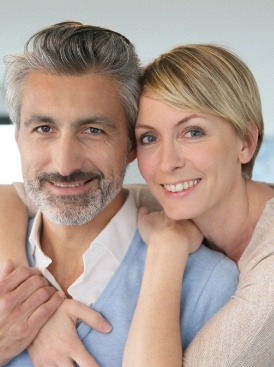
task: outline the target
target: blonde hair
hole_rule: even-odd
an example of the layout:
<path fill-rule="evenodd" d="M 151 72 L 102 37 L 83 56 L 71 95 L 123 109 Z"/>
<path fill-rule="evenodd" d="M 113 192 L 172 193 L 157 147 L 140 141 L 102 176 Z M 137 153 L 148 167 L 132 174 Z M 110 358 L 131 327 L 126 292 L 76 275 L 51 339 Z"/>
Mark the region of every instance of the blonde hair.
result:
<path fill-rule="evenodd" d="M 240 136 L 248 138 L 249 130 L 249 122 L 251 121 L 258 127 L 258 141 L 255 152 L 250 162 L 242 165 L 242 173 L 251 178 L 254 162 L 262 142 L 264 130 L 264 126 L 259 92 L 257 84 L 251 72 L 244 62 L 236 55 L 222 47 L 208 44 L 196 44 L 177 47 L 168 52 L 163 54 L 145 67 L 142 81 L 144 94 L 152 93 L 155 97 L 172 106 L 181 109 L 210 113 L 230 121 Z"/>

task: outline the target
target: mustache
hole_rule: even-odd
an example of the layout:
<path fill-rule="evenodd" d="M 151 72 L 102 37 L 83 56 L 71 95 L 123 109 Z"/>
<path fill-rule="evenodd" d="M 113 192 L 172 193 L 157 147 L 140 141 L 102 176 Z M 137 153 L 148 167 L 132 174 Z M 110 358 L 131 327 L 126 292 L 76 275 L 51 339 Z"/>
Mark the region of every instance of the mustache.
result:
<path fill-rule="evenodd" d="M 45 172 L 38 175 L 37 179 L 41 186 L 44 182 L 48 181 L 56 183 L 69 183 L 77 181 L 83 181 L 85 182 L 90 181 L 95 179 L 100 180 L 104 179 L 104 175 L 101 171 L 97 170 L 90 171 L 86 172 L 80 170 L 76 170 L 67 176 L 64 176 L 57 172 L 47 173 Z"/>

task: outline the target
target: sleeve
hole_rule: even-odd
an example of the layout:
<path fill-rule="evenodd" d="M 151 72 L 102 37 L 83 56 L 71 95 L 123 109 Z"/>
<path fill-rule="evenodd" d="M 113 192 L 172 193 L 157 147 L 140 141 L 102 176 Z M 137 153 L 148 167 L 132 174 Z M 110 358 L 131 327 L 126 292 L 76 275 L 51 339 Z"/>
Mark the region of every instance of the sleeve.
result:
<path fill-rule="evenodd" d="M 183 364 L 184 367 L 254 367 L 262 366 L 265 367 L 274 367 L 274 285 L 273 275 L 274 263 L 274 247 L 271 240 L 268 246 L 257 250 L 248 261 L 241 264 L 242 268 L 240 274 L 239 284 L 236 292 L 229 302 L 210 320 L 203 327 L 192 341 L 184 353 Z"/>
<path fill-rule="evenodd" d="M 20 198 L 27 208 L 28 209 L 29 217 L 34 217 L 37 211 L 37 209 L 36 207 L 31 201 L 27 195 L 25 191 L 24 184 L 21 182 L 14 182 L 13 184 Z"/>
<path fill-rule="evenodd" d="M 156 211 L 160 211 L 163 209 L 162 208 L 155 198 L 153 196 L 146 185 L 144 184 L 126 184 L 128 185 L 124 185 L 124 188 L 128 189 L 133 195 L 137 208 L 144 207 L 145 207 L 151 212 Z"/>

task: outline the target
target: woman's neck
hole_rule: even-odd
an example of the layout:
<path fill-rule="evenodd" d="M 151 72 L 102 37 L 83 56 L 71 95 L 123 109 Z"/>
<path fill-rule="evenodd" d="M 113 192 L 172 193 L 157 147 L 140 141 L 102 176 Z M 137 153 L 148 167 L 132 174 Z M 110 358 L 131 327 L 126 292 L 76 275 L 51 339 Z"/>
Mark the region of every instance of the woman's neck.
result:
<path fill-rule="evenodd" d="M 252 237 L 255 228 L 265 207 L 266 202 L 274 196 L 274 190 L 265 184 L 253 181 L 245 181 L 244 185 L 240 187 L 236 190 L 217 207 L 213 209 L 204 216 L 193 220 L 204 235 L 209 246 L 214 249 L 218 248 L 234 261 L 237 263 L 248 245 Z"/>

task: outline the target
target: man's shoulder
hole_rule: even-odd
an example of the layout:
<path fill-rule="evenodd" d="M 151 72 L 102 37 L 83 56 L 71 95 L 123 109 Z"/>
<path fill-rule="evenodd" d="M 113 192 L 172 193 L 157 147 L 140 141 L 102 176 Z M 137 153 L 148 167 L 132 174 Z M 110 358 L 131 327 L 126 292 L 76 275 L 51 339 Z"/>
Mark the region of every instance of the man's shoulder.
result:
<path fill-rule="evenodd" d="M 190 255 L 186 266 L 185 273 L 185 280 L 190 284 L 194 282 L 199 283 L 201 288 L 206 288 L 215 287 L 215 289 L 219 287 L 221 288 L 234 289 L 238 283 L 239 271 L 236 263 L 223 254 L 212 250 L 203 245 L 196 251 L 196 252 Z"/>
<path fill-rule="evenodd" d="M 184 337 L 184 348 L 186 348 L 193 338 L 205 323 L 220 309 L 228 302 L 237 289 L 239 272 L 235 263 L 223 254 L 209 249 L 203 244 L 197 251 L 190 255 L 186 266 L 184 275 L 181 300 L 182 314 L 181 324 L 182 334 Z"/>
<path fill-rule="evenodd" d="M 238 269 L 236 263 L 222 253 L 210 249 L 204 245 L 201 245 L 199 249 L 195 252 L 191 254 L 190 254 L 188 262 L 190 267 L 196 267 L 197 270 L 201 269 L 202 270 L 212 270 L 217 267 L 220 266 L 227 268 L 238 273 Z"/>

